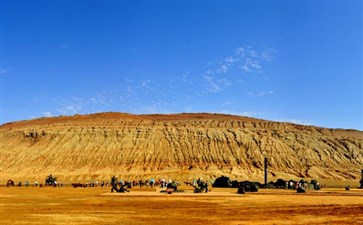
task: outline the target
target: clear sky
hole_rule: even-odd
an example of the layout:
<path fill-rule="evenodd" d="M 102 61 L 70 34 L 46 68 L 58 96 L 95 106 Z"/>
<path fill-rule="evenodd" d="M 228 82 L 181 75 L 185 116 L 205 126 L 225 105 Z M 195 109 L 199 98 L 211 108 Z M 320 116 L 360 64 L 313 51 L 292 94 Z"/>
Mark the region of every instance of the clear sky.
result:
<path fill-rule="evenodd" d="M 363 130 L 363 1 L 162 1 L 43 1 L 1 0 L 1 123 L 38 117 L 94 113 L 106 111 L 115 111 L 139 114 L 158 113 L 203 112 L 235 114 L 277 121 L 285 121 L 334 128 L 350 128 Z"/>

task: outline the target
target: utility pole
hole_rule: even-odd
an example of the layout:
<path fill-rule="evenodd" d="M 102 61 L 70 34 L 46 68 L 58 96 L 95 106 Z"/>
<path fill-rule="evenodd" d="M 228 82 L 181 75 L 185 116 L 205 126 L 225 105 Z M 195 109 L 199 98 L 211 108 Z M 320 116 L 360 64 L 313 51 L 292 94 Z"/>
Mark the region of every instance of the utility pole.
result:
<path fill-rule="evenodd" d="M 264 182 L 266 186 L 267 184 L 267 173 L 268 167 L 267 169 L 268 165 L 268 160 L 266 156 L 264 159 Z M 362 173 L 363 175 L 363 171 L 362 169 Z"/>

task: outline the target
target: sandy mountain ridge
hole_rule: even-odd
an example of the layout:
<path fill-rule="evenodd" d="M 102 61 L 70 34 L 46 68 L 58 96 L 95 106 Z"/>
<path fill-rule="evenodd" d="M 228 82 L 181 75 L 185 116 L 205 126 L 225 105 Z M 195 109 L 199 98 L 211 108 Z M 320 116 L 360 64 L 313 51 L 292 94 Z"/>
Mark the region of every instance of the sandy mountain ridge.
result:
<path fill-rule="evenodd" d="M 309 178 L 342 180 L 347 179 L 360 179 L 360 169 L 363 169 L 363 132 L 356 130 L 330 129 L 279 122 L 274 122 L 239 116 L 203 113 L 160 115 L 136 115 L 120 113 L 100 113 L 96 114 L 54 117 L 15 122 L 2 125 L 0 131 L 1 180 L 12 179 L 43 180 L 49 172 L 66 181 L 108 180 L 112 174 L 127 179 L 154 178 L 192 179 L 197 177 L 214 178 L 223 175 L 238 179 L 259 179 L 263 177 L 263 160 L 266 155 L 269 160 L 269 175 L 270 179 L 285 178 Z"/>

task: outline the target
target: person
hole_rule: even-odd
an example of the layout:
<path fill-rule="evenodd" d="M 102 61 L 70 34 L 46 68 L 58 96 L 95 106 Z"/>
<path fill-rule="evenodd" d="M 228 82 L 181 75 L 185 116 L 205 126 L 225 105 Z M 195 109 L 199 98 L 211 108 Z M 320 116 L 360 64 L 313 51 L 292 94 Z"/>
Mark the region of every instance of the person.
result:
<path fill-rule="evenodd" d="M 206 181 L 205 186 L 205 193 L 208 193 L 209 191 L 209 184 L 210 186 L 209 181 Z"/>
<path fill-rule="evenodd" d="M 173 181 L 167 184 L 167 188 L 166 192 L 169 194 L 170 194 L 177 191 L 177 183 L 176 185 L 175 181 Z"/>
<path fill-rule="evenodd" d="M 50 174 L 45 181 L 45 185 L 48 186 L 48 185 L 53 186 L 54 186 L 55 180 L 56 182 L 56 177 L 53 177 L 52 174 Z"/>
<path fill-rule="evenodd" d="M 245 194 L 245 192 L 244 185 L 241 183 L 239 183 L 238 186 L 237 194 Z"/>
<path fill-rule="evenodd" d="M 116 176 L 112 176 L 111 181 L 111 186 L 116 186 L 117 184 L 117 177 Z"/>
<path fill-rule="evenodd" d="M 121 185 L 120 188 L 117 188 L 117 185 L 116 185 L 111 188 L 111 192 L 114 192 L 115 191 L 120 193 L 121 191 L 121 193 L 128 192 L 130 191 L 125 188 L 126 184 L 123 185 Z"/>
<path fill-rule="evenodd" d="M 7 181 L 7 187 L 12 186 L 14 186 L 14 181 L 10 179 Z"/>

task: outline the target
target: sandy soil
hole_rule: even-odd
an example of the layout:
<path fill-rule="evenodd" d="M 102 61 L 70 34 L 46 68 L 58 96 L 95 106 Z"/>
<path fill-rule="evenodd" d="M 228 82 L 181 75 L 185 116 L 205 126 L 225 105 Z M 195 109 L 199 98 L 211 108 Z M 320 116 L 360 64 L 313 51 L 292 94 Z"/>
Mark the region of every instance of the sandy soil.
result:
<path fill-rule="evenodd" d="M 327 189 L 323 191 L 310 191 L 304 194 L 299 194 L 289 190 L 261 190 L 257 193 L 250 193 L 243 195 L 235 194 L 236 189 L 219 189 L 215 188 L 209 193 L 193 194 L 189 188 L 184 188 L 186 193 L 175 193 L 170 195 L 158 192 L 159 190 L 147 188 L 140 189 L 135 188 L 129 193 L 109 193 L 109 188 L 55 188 L 15 187 L 11 188 L 1 187 L 0 210 L 0 224 L 118 224 L 363 224 L 363 190 L 355 189 L 348 191 L 340 189 Z"/>
<path fill-rule="evenodd" d="M 198 178 L 213 180 L 223 175 L 233 180 L 252 180 L 264 178 L 264 157 L 268 157 L 269 180 L 276 180 L 280 178 L 288 180 L 312 179 L 353 180 L 360 181 L 363 158 L 363 131 L 353 130 L 331 129 L 261 120 L 239 116 L 203 113 L 156 115 L 136 115 L 110 112 L 85 115 L 45 118 L 9 123 L 0 126 L 0 159 L 1 157 L 0 171 L 3 179 L 23 180 L 43 182 L 47 175 L 53 174 L 62 182 L 92 181 L 108 180 L 114 175 L 130 180 L 153 179 L 192 180 Z"/>

